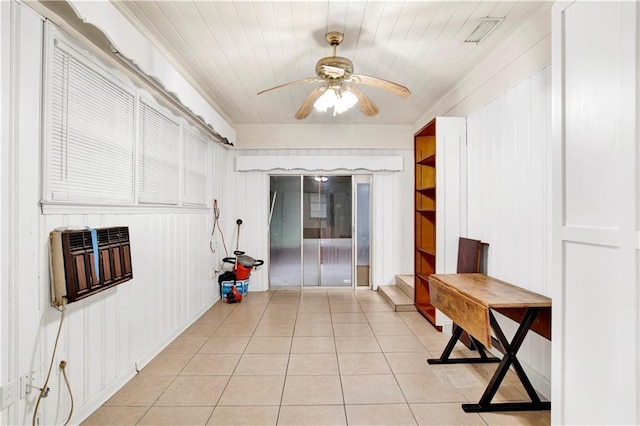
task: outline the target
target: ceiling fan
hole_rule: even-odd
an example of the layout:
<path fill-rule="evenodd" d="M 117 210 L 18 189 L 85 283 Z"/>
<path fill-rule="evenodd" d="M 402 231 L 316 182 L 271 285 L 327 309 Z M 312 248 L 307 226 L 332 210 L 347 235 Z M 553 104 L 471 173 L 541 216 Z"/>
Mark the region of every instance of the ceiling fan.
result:
<path fill-rule="evenodd" d="M 406 87 L 380 78 L 359 74 L 353 74 L 354 67 L 352 61 L 346 58 L 336 56 L 337 47 L 343 40 L 344 36 L 341 32 L 333 31 L 327 33 L 325 39 L 333 48 L 333 56 L 321 58 L 316 65 L 316 77 L 311 77 L 287 83 L 261 91 L 257 95 L 273 90 L 304 83 L 325 83 L 312 90 L 296 113 L 295 119 L 305 119 L 315 107 L 325 111 L 329 107 L 334 106 L 334 114 L 342 112 L 357 103 L 361 112 L 368 116 L 372 116 L 378 113 L 378 108 L 356 85 L 361 84 L 380 88 L 400 96 L 406 97 L 412 94 Z"/>

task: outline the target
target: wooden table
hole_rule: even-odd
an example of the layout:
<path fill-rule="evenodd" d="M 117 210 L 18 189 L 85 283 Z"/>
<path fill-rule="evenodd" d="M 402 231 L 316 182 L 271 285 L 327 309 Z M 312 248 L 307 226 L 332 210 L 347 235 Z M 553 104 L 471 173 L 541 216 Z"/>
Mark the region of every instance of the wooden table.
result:
<path fill-rule="evenodd" d="M 517 358 L 517 353 L 530 329 L 550 340 L 551 336 L 551 299 L 536 293 L 488 276 L 483 274 L 434 274 L 429 276 L 429 284 L 431 303 L 458 325 L 440 358 L 426 360 L 430 364 L 485 363 L 493 362 L 500 363 L 478 404 L 461 404 L 464 412 L 550 410 L 550 401 L 541 401 Z M 510 366 L 512 365 L 532 402 L 491 403 Z M 469 334 L 479 354 L 477 358 L 450 358 L 451 353 L 463 330 Z M 495 311 L 507 316 L 520 324 L 512 340 L 508 341 L 494 315 Z M 487 355 L 484 348 L 491 348 L 494 344 L 505 355 L 500 359 Z M 491 330 L 496 335 L 492 337 Z"/>

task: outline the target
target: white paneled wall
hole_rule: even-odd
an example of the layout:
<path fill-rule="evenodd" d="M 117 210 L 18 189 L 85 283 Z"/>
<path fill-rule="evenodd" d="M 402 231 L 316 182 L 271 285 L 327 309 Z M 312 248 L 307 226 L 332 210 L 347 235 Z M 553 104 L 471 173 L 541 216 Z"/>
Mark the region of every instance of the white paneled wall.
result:
<path fill-rule="evenodd" d="M 76 413 L 74 418 L 85 418 L 150 360 L 219 298 L 217 280 L 210 274 L 224 256 L 221 243 L 216 253 L 211 253 L 209 241 L 217 242 L 215 238 L 211 238 L 212 216 L 210 208 L 185 212 L 154 212 L 146 208 L 142 214 L 132 209 L 102 214 L 49 214 L 41 216 L 40 291 L 41 321 L 36 318 L 18 325 L 20 330 L 36 330 L 41 345 L 38 351 L 39 361 L 26 356 L 19 369 L 26 371 L 40 365 L 48 365 L 59 322 L 59 313 L 49 306 L 48 277 L 48 232 L 60 226 L 89 226 L 93 227 L 128 226 L 130 231 L 133 277 L 130 281 L 68 306 L 56 360 L 65 359 L 68 363 L 68 372 L 74 394 Z M 56 392 L 42 403 L 42 419 L 45 424 L 61 423 L 64 419 L 70 403 L 59 374 L 55 374 L 49 386 Z M 222 206 L 226 204 L 225 172 L 229 151 L 214 144 L 209 162 L 211 173 L 221 178 L 211 179 L 211 195 Z M 226 223 L 229 232 L 234 224 Z"/>
<path fill-rule="evenodd" d="M 549 156 L 550 136 L 550 67 L 545 67 L 477 111 L 467 116 L 468 162 L 468 237 L 481 240 L 490 244 L 488 255 L 488 274 L 492 276 L 550 297 L 551 287 L 548 277 L 550 266 L 549 248 L 550 220 Z M 545 396 L 550 397 L 550 342 L 531 332 L 520 351 L 520 359 L 534 370 L 532 381 Z M 515 331 L 515 322 L 502 318 L 506 330 Z"/>
<path fill-rule="evenodd" d="M 49 384 L 50 394 L 39 405 L 40 424 L 63 424 L 70 407 L 70 401 L 58 365 L 61 360 L 66 360 L 75 406 L 72 423 L 78 423 L 94 411 L 180 333 L 212 305 L 219 298 L 217 281 L 211 274 L 223 256 L 220 250 L 214 254 L 210 249 L 212 217 L 210 208 L 155 208 L 151 206 L 109 207 L 104 206 L 50 205 L 43 211 L 40 205 L 42 176 L 41 159 L 42 61 L 43 19 L 28 7 L 17 2 L 5 2 L 1 8 L 3 95 L 5 91 L 5 78 L 11 81 L 12 96 L 2 96 L 1 204 L 2 238 L 0 357 L 2 386 L 18 386 L 21 375 L 34 371 L 34 385 L 42 386 L 46 377 L 60 319 L 60 313 L 50 306 L 49 275 L 49 231 L 61 226 L 128 226 L 130 230 L 133 280 L 68 305 Z M 231 165 L 229 151 L 220 145 L 210 143 L 207 164 L 208 175 L 207 202 L 217 198 L 222 206 L 227 206 L 229 197 L 236 198 L 228 188 Z M 33 392 L 28 397 L 16 399 L 0 412 L 0 424 L 30 424 L 38 392 Z M 229 233 L 233 230 L 233 223 L 223 219 L 223 229 Z M 15 43 L 14 49 L 4 49 L 6 40 Z"/>
<path fill-rule="evenodd" d="M 48 305 L 49 296 L 45 286 L 48 282 L 47 231 L 66 225 L 99 227 L 114 226 L 128 226 L 130 231 L 133 279 L 118 286 L 68 306 L 56 360 L 65 359 L 68 363 L 68 371 L 78 411 L 96 409 L 91 404 L 102 400 L 133 375 L 136 367 L 141 368 L 189 324 L 211 306 L 218 296 L 217 287 L 210 275 L 210 257 L 208 243 L 209 214 L 206 209 L 203 213 L 185 214 L 117 214 L 85 215 L 44 215 L 42 222 L 42 290 L 43 318 L 40 331 L 42 339 L 42 362 L 45 366 L 52 350 L 60 314 Z M 43 401 L 43 422 L 48 423 L 60 423 L 70 401 L 61 386 L 52 398 Z M 58 387 L 60 382 L 56 378 L 50 387 Z"/>
<path fill-rule="evenodd" d="M 131 240 L 133 280 L 81 301 L 69 305 L 56 359 L 66 359 L 72 388 L 80 391 L 74 395 L 77 418 L 84 418 L 109 396 L 119 388 L 173 339 L 218 299 L 217 280 L 210 275 L 213 268 L 220 263 L 223 256 L 222 244 L 215 254 L 210 249 L 212 218 L 209 208 L 185 213 L 119 212 L 92 215 L 82 214 L 51 214 L 42 216 L 41 288 L 42 319 L 39 332 L 42 343 L 40 354 L 42 365 L 46 365 L 52 349 L 58 324 L 59 314 L 48 306 L 48 249 L 47 232 L 59 226 L 129 226 Z M 211 179 L 211 195 L 224 207 L 226 194 L 224 178 L 229 151 L 219 146 L 212 146 L 209 170 L 222 178 Z M 70 403 L 58 376 L 50 387 L 59 389 L 51 400 L 43 403 L 42 414 L 44 423 L 60 423 Z"/>
<path fill-rule="evenodd" d="M 233 152 L 234 156 L 249 155 L 274 155 L 291 157 L 316 155 L 321 156 L 403 156 L 403 170 L 399 172 L 373 172 L 372 193 L 372 208 L 371 265 L 372 282 L 375 286 L 393 283 L 395 275 L 413 271 L 413 223 L 412 219 L 413 191 L 413 150 L 244 150 Z M 269 172 L 238 172 L 234 171 L 232 175 L 232 189 L 235 194 L 235 203 L 229 210 L 238 212 L 238 217 L 243 219 L 240 235 L 240 248 L 253 257 L 263 259 L 268 262 L 269 245 L 267 224 L 270 204 L 269 195 Z M 266 290 L 268 286 L 268 268 L 264 267 L 253 272 L 249 290 Z M 285 172 L 274 170 L 272 174 L 281 174 Z M 232 239 L 235 248 L 235 230 Z"/>

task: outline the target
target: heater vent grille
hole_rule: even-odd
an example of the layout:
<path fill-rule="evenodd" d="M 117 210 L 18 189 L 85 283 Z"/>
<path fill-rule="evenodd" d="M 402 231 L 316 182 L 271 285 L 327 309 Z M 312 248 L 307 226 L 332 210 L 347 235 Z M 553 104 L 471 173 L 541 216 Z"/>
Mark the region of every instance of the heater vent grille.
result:
<path fill-rule="evenodd" d="M 55 230 L 50 233 L 52 302 L 53 306 L 59 306 L 65 301 L 71 303 L 111 287 L 132 279 L 131 253 L 128 227 L 112 227 L 92 230 Z"/>

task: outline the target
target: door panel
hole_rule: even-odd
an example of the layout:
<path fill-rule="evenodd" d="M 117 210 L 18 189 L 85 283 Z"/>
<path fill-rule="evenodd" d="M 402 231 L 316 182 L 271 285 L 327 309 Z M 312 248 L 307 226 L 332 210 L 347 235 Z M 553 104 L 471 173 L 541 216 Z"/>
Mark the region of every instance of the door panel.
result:
<path fill-rule="evenodd" d="M 356 222 L 356 282 L 358 287 L 370 287 L 370 190 L 369 176 L 359 176 L 356 180 L 356 213 L 357 217 Z"/>
<path fill-rule="evenodd" d="M 304 176 L 303 181 L 303 228 L 304 286 L 352 286 L 352 213 L 351 176 Z"/>
<path fill-rule="evenodd" d="M 270 286 L 283 288 L 300 287 L 302 273 L 301 254 L 301 215 L 300 211 L 301 195 L 301 176 L 272 176 L 270 180 L 271 196 L 273 207 L 270 224 Z"/>

